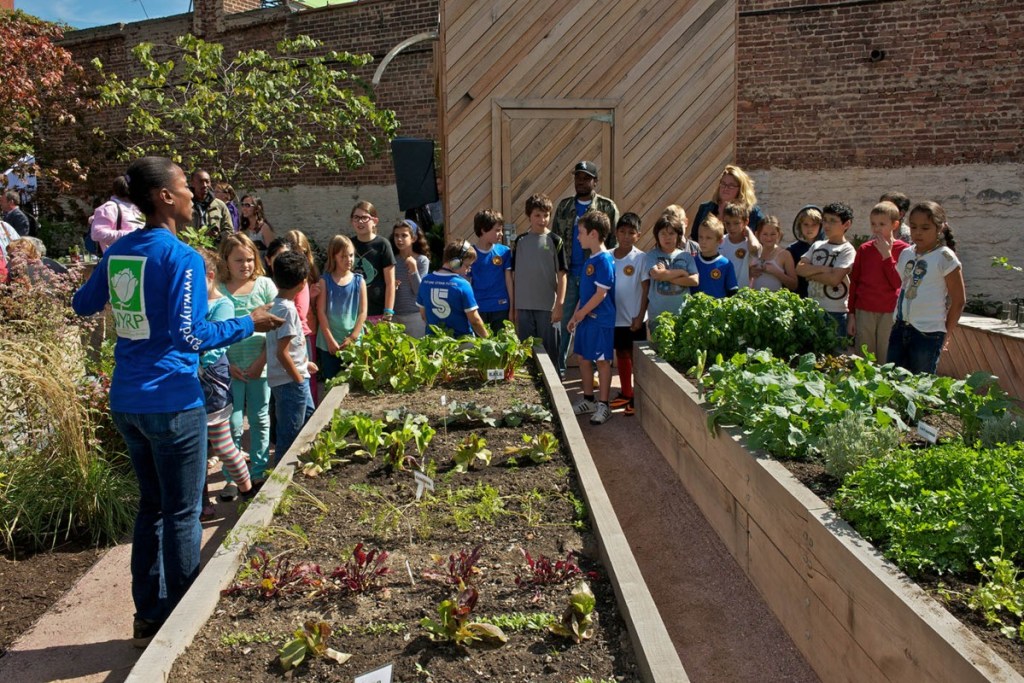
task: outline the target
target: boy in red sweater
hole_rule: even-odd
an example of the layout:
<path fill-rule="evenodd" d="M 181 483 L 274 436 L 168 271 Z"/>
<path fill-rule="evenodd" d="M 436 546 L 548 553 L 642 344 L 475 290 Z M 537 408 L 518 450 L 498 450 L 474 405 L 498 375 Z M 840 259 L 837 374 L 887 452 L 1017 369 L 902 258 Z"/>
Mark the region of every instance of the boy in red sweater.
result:
<path fill-rule="evenodd" d="M 900 252 L 909 244 L 893 237 L 900 227 L 900 212 L 896 205 L 886 200 L 875 205 L 870 214 L 870 221 L 873 238 L 859 247 L 850 277 L 847 334 L 855 338 L 855 347 L 859 353 L 863 346 L 881 362 L 886 358 L 889 337 L 893 324 L 893 313 L 902 281 L 896 267 Z"/>

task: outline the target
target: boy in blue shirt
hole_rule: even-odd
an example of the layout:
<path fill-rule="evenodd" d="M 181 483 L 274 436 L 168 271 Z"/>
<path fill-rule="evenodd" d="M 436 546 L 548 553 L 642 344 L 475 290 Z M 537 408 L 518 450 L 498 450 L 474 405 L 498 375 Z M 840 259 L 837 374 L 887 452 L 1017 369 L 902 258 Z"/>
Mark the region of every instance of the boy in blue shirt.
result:
<path fill-rule="evenodd" d="M 606 214 L 592 209 L 579 219 L 577 240 L 583 249 L 590 251 L 591 255 L 585 262 L 580 283 L 579 300 L 573 316 L 567 324 L 567 330 L 575 335 L 575 351 L 579 357 L 583 397 L 573 407 L 575 415 L 591 414 L 590 423 L 596 426 L 605 423 L 611 416 L 609 401 L 611 377 L 611 363 L 614 353 L 614 335 L 616 312 L 614 301 L 615 267 L 614 258 L 604 245 L 612 227 Z M 594 402 L 593 363 L 597 365 L 599 380 L 599 402 Z"/>
<path fill-rule="evenodd" d="M 504 321 L 509 320 L 510 302 L 510 293 L 513 288 L 511 251 L 509 247 L 501 243 L 503 235 L 503 216 L 496 211 L 484 210 L 477 213 L 474 219 L 474 232 L 477 237 L 477 243 L 474 249 L 476 257 L 470 269 L 470 278 L 474 295 L 479 306 L 480 316 L 495 334 L 502 329 Z"/>
<path fill-rule="evenodd" d="M 432 326 L 444 327 L 456 337 L 474 335 L 487 338 L 488 330 L 481 317 L 472 287 L 465 277 L 476 259 L 475 249 L 467 242 L 461 240 L 447 244 L 443 253 L 444 265 L 438 270 L 423 277 L 419 286 L 416 303 L 427 326 L 427 335 L 433 334 Z"/>
<path fill-rule="evenodd" d="M 698 285 L 691 289 L 691 293 L 701 292 L 716 298 L 723 298 L 734 295 L 739 289 L 734 268 L 730 260 L 718 252 L 725 235 L 724 224 L 715 216 L 710 214 L 698 228 L 698 243 L 701 251 L 696 260 L 696 264 L 699 278 Z"/>

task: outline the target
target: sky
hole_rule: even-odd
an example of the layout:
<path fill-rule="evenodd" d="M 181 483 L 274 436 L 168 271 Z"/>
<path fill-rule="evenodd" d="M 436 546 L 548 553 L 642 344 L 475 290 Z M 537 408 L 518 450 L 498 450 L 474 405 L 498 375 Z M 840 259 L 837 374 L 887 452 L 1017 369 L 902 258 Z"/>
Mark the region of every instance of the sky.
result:
<path fill-rule="evenodd" d="M 66 23 L 76 28 L 87 28 L 123 22 L 127 23 L 151 18 L 163 17 L 187 12 L 190 8 L 191 0 L 14 0 L 14 8 L 47 20 Z"/>

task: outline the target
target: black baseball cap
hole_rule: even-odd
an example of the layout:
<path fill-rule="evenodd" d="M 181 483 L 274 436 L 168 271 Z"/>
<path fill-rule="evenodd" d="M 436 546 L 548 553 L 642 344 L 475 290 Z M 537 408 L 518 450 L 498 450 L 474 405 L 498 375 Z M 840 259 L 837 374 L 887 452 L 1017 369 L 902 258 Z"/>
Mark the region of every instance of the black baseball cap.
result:
<path fill-rule="evenodd" d="M 595 164 L 589 161 L 580 161 L 574 166 L 573 174 L 582 172 L 594 178 L 598 178 L 598 170 Z"/>

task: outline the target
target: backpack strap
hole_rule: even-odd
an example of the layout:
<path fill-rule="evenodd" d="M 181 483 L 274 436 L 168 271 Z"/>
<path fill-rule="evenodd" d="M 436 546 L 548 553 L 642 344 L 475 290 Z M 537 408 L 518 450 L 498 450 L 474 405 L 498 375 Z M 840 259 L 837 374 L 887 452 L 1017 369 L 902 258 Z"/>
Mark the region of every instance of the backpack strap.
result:
<path fill-rule="evenodd" d="M 117 210 L 117 216 L 115 224 L 116 231 L 121 231 L 122 227 L 122 210 L 120 204 L 116 204 Z"/>

